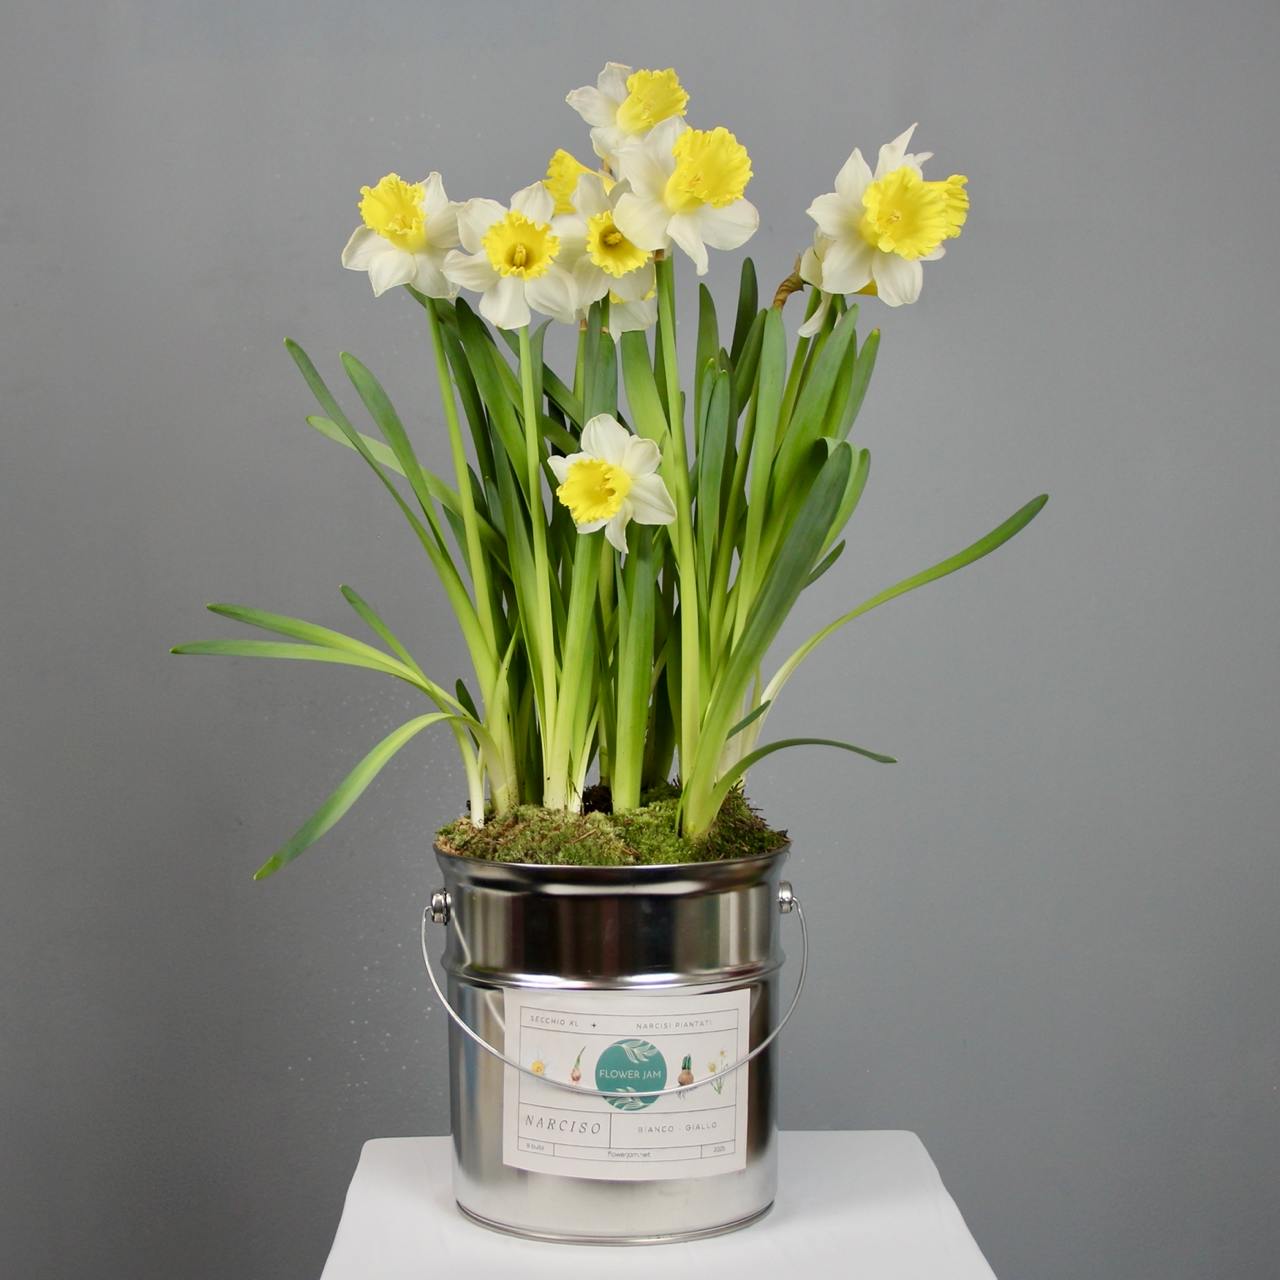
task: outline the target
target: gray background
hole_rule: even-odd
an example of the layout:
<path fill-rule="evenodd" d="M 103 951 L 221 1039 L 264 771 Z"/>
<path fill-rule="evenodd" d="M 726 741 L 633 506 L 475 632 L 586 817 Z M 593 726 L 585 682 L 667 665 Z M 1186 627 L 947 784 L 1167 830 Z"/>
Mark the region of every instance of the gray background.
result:
<path fill-rule="evenodd" d="M 413 931 L 433 873 L 427 837 L 462 801 L 450 739 L 418 740 L 325 843 L 275 881 L 255 886 L 249 874 L 409 703 L 369 673 L 166 657 L 169 643 L 229 632 L 200 603 L 228 598 L 347 626 L 341 581 L 374 600 L 442 680 L 463 669 L 464 651 L 415 547 L 356 459 L 305 429 L 309 398 L 279 344 L 293 334 L 333 373 L 338 349 L 361 353 L 413 417 L 427 457 L 448 465 L 421 325 L 411 304 L 338 269 L 361 182 L 440 167 L 453 196 L 506 193 L 536 177 L 557 144 L 586 153 L 585 132 L 560 99 L 610 58 L 681 69 L 697 122 L 730 124 L 751 149 L 763 222 L 751 249 L 771 286 L 810 234 L 803 211 L 857 142 L 871 149 L 916 118 L 938 172 L 972 176 L 972 222 L 911 309 L 867 308 L 885 328 L 881 360 L 859 430 L 875 461 L 849 553 L 787 627 L 793 641 L 869 592 L 963 545 L 1043 488 L 1054 498 L 1034 526 L 994 559 L 873 615 L 828 646 L 791 685 L 773 729 L 844 735 L 902 756 L 892 771 L 823 752 L 777 756 L 752 777 L 753 799 L 795 835 L 794 882 L 812 905 L 814 983 L 784 1047 L 786 1127 L 907 1127 L 920 1133 L 1001 1277 L 1261 1277 L 1277 1257 L 1277 829 L 1277 438 L 1274 411 L 1279 13 L 1273 3 L 514 5 L 117 3 L 8 6 L 0 64 L 3 461 L 0 966 L 0 1258 L 22 1276 L 310 1277 L 318 1273 L 363 1139 L 446 1130 L 445 1026 L 423 984 Z M 739 255 L 720 255 L 712 283 L 730 284 Z"/>

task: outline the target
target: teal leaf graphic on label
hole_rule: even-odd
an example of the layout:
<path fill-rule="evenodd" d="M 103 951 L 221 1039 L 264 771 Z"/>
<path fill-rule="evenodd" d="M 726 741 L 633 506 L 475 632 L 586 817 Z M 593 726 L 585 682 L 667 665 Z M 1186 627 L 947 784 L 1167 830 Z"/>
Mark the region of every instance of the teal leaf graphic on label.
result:
<path fill-rule="evenodd" d="M 667 1083 L 667 1068 L 663 1055 L 657 1047 L 646 1040 L 633 1038 L 615 1042 L 602 1052 L 595 1066 L 595 1085 L 611 1106 L 623 1111 L 639 1111 L 656 1101 L 649 1091 L 661 1090 Z"/>

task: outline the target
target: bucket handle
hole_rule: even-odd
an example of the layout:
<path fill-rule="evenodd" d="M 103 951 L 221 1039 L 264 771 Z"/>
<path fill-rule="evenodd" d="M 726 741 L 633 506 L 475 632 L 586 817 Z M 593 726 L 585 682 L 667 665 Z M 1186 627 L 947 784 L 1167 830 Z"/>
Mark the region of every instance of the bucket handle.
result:
<path fill-rule="evenodd" d="M 591 1094 L 606 1098 L 614 1096 L 610 1091 L 586 1089 L 574 1084 L 549 1078 L 511 1059 L 468 1025 L 448 1000 L 437 978 L 430 959 L 427 934 L 428 924 L 449 924 L 451 903 L 447 889 L 433 891 L 430 906 L 424 910 L 421 928 L 421 939 L 423 960 L 432 988 L 449 1017 L 461 1031 L 481 1048 L 508 1067 L 544 1084 L 578 1095 Z M 796 913 L 800 927 L 802 948 L 796 987 L 789 1004 L 779 1023 L 755 1048 L 713 1074 L 694 1084 L 673 1086 L 657 1090 L 637 1091 L 636 1096 L 653 1098 L 689 1092 L 739 1070 L 759 1055 L 778 1037 L 796 1009 L 805 984 L 809 954 L 807 928 L 802 907 L 789 882 L 782 881 L 778 891 L 778 908 L 781 914 Z"/>

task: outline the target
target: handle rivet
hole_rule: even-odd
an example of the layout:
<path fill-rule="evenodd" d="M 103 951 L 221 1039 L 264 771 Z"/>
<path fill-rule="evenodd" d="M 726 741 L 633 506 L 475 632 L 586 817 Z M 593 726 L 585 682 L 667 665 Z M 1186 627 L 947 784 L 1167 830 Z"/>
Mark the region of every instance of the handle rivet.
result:
<path fill-rule="evenodd" d="M 432 892 L 430 900 L 429 915 L 433 924 L 447 925 L 450 919 L 451 907 L 451 898 L 447 889 L 441 888 Z"/>
<path fill-rule="evenodd" d="M 778 906 L 781 914 L 790 914 L 796 903 L 796 898 L 791 884 L 788 880 L 779 883 L 778 896 Z"/>

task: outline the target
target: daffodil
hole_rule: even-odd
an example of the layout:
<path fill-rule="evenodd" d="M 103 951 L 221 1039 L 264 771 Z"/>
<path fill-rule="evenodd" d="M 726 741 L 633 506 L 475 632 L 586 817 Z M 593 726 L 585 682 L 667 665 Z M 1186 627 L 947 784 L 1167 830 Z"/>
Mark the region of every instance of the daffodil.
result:
<path fill-rule="evenodd" d="M 551 457 L 548 462 L 559 483 L 555 496 L 569 511 L 580 534 L 588 534 L 603 528 L 608 541 L 619 551 L 626 554 L 626 526 L 633 520 L 644 525 L 665 525 L 676 521 L 676 509 L 661 477 L 656 474 L 662 458 L 656 442 L 633 435 L 611 415 L 603 414 L 591 418 L 582 429 L 580 452 L 564 457 Z"/>
<path fill-rule="evenodd" d="M 560 215 L 572 213 L 575 208 L 573 197 L 579 180 L 583 175 L 598 175 L 606 191 L 614 185 L 614 178 L 602 170 L 593 170 L 564 149 L 557 149 L 550 158 L 543 183 L 555 201 L 555 214 Z"/>
<path fill-rule="evenodd" d="M 359 208 L 363 224 L 353 232 L 341 256 L 343 267 L 368 272 L 375 297 L 394 286 L 408 284 L 430 297 L 453 298 L 457 291 L 441 270 L 446 254 L 459 244 L 457 217 L 459 205 L 448 200 L 439 172 L 433 172 L 421 183 L 408 183 L 394 173 L 385 176 L 373 187 L 362 187 Z"/>
<path fill-rule="evenodd" d="M 617 159 L 620 176 L 628 182 L 629 190 L 618 199 L 615 214 L 616 225 L 630 241 L 644 250 L 666 250 L 673 241 L 692 259 L 700 276 L 708 270 L 707 247 L 730 250 L 741 246 L 757 229 L 760 215 L 743 194 L 752 174 L 749 154 L 732 133 L 721 126 L 707 131 L 686 128 L 680 119 L 668 119 L 660 123 L 642 140 L 620 152 Z"/>
<path fill-rule="evenodd" d="M 921 167 L 932 153 L 908 154 L 906 149 L 917 126 L 913 126 L 881 148 L 874 174 L 856 147 L 835 178 L 835 191 L 816 198 L 808 209 L 820 232 L 801 272 L 803 278 L 828 294 L 874 292 L 891 307 L 913 302 L 919 296 L 923 276 L 922 263 L 943 257 L 943 241 L 959 235 L 967 217 L 969 202 L 964 175 L 953 175 L 942 181 L 925 180 Z"/>
<path fill-rule="evenodd" d="M 569 211 L 552 218 L 552 229 L 560 242 L 560 251 L 546 276 L 538 282 L 533 306 L 563 323 L 584 319 L 591 305 L 608 294 L 626 307 L 653 293 L 655 281 L 651 253 L 632 244 L 616 227 L 613 214 L 616 202 L 626 190 L 626 183 L 605 185 L 603 177 L 585 169 L 578 179 L 569 202 Z M 611 329 L 615 335 L 629 328 L 643 327 L 634 314 L 623 313 Z"/>
<path fill-rule="evenodd" d="M 560 250 L 560 242 L 551 225 L 556 201 L 540 181 L 513 194 L 509 208 L 491 199 L 471 199 L 458 212 L 458 230 L 463 249 L 450 252 L 444 262 L 444 274 L 454 283 L 481 294 L 480 314 L 501 329 L 517 329 L 531 322 L 530 305 L 537 306 L 536 296 Z"/>
<path fill-rule="evenodd" d="M 606 163 L 611 163 L 620 151 L 642 138 L 663 121 L 684 116 L 689 98 L 674 70 L 635 70 L 622 64 L 609 62 L 601 72 L 595 87 L 583 86 L 567 95 L 566 102 L 590 125 L 593 148 Z"/>

